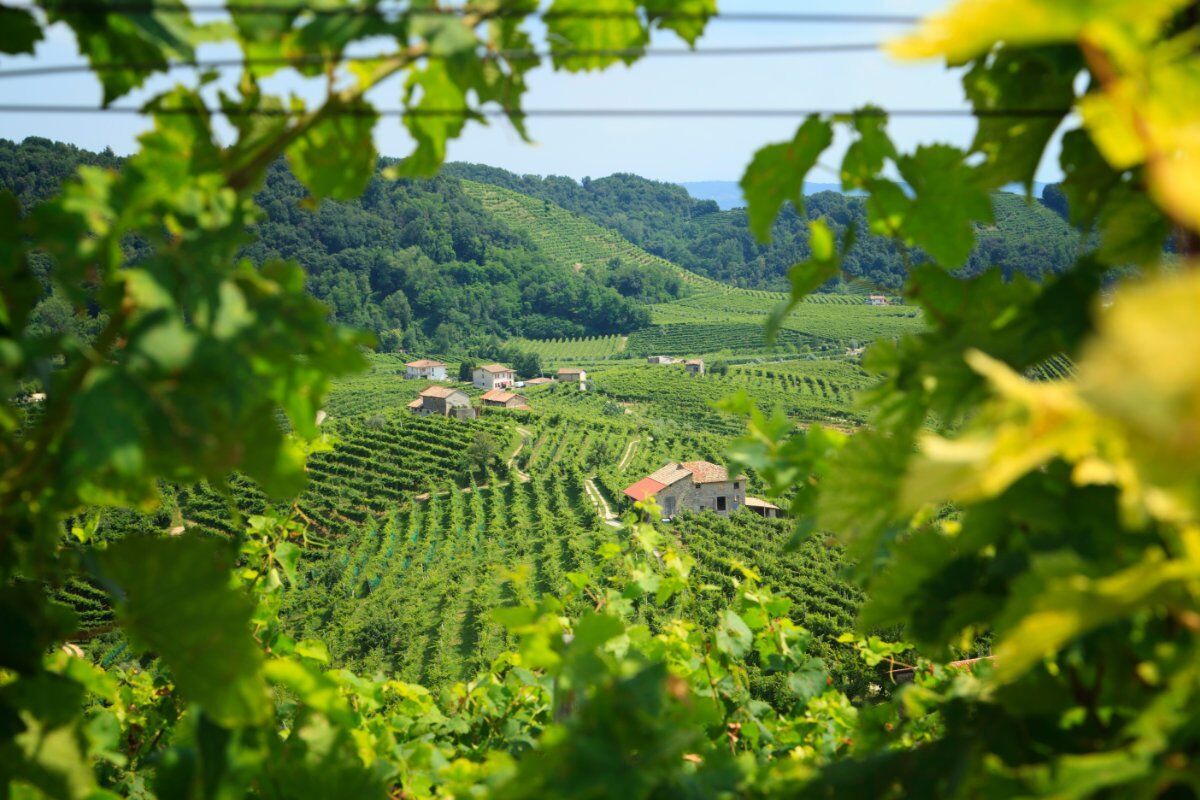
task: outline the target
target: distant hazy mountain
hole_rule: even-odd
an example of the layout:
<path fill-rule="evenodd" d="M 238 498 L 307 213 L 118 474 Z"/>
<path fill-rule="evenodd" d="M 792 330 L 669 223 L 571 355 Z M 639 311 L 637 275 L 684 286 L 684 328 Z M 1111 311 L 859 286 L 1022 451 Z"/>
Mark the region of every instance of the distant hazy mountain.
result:
<path fill-rule="evenodd" d="M 693 181 L 680 183 L 693 198 L 700 200 L 713 200 L 723 210 L 744 207 L 745 203 L 740 187 L 736 181 Z M 841 192 L 840 184 L 832 183 L 806 183 L 804 187 L 805 195 L 811 195 L 826 191 Z M 1042 183 L 1034 183 L 1034 197 L 1040 197 L 1046 184 Z M 1023 193 L 1023 188 L 1017 185 L 1006 186 L 1004 190 L 1018 194 Z"/>

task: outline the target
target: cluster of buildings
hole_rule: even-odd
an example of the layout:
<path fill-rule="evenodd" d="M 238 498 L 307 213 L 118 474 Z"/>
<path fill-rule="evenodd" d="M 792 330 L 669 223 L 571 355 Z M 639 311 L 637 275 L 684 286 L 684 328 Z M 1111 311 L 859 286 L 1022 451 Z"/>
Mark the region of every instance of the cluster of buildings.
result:
<path fill-rule="evenodd" d="M 655 365 L 669 365 L 682 363 L 689 374 L 696 375 L 701 375 L 705 374 L 705 362 L 701 359 L 689 359 L 685 360 L 662 355 L 653 355 L 647 357 L 647 363 Z"/>
<path fill-rule="evenodd" d="M 491 408 L 525 409 L 529 407 L 526 397 L 510 390 L 523 386 L 554 382 L 567 382 L 578 383 L 580 390 L 586 388 L 586 370 L 566 367 L 558 370 L 554 379 L 536 378 L 524 383 L 517 382 L 514 369 L 504 364 L 492 363 L 473 368 L 472 385 L 485 391 L 481 396 L 479 409 L 474 408 L 468 393 L 450 386 L 431 385 L 422 390 L 416 399 L 409 404 L 409 409 L 415 414 L 434 414 L 461 419 L 475 419 L 479 410 Z M 428 359 L 419 359 L 405 364 L 405 379 L 447 381 L 447 363 Z"/>
<path fill-rule="evenodd" d="M 653 496 L 666 520 L 683 511 L 711 511 L 720 515 L 728 515 L 743 507 L 764 517 L 777 519 L 781 514 L 781 509 L 772 503 L 746 495 L 746 479 L 744 475 L 730 476 L 726 468 L 706 461 L 670 462 L 655 472 L 626 488 L 623 493 L 634 501 L 641 501 Z"/>

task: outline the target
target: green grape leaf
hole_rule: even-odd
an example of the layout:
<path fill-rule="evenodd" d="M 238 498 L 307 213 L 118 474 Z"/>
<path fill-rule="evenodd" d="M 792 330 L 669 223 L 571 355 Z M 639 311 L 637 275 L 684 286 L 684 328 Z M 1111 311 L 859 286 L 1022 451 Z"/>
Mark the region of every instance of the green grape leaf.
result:
<path fill-rule="evenodd" d="M 1124 266 L 1129 264 L 1152 265 L 1162 259 L 1164 245 L 1173 230 L 1171 222 L 1146 194 L 1133 188 L 1130 184 L 1122 183 L 1108 195 L 1108 200 L 1101 213 L 1098 223 L 1100 229 L 1101 241 L 1097 256 L 1113 266 Z"/>
<path fill-rule="evenodd" d="M 765 242 L 769 240 L 772 225 L 784 203 L 790 201 L 799 211 L 803 206 L 803 186 L 805 178 L 821 154 L 832 143 L 833 133 L 830 123 L 813 114 L 799 127 L 792 141 L 765 146 L 758 151 L 742 177 L 740 184 L 748 205 L 747 211 L 750 229 L 759 240 Z"/>
<path fill-rule="evenodd" d="M 287 150 L 288 159 L 297 178 L 309 191 L 315 199 L 329 197 L 338 200 L 349 200 L 361 194 L 373 174 L 377 155 L 371 135 L 378 117 L 373 107 L 363 100 L 348 104 L 330 103 L 330 113 L 306 131 Z"/>
<path fill-rule="evenodd" d="M 828 673 L 823 661 L 818 658 L 813 658 L 806 661 L 801 668 L 787 675 L 787 688 L 796 695 L 801 702 L 806 702 L 810 699 L 824 692 L 827 686 Z"/>
<path fill-rule="evenodd" d="M 0 284 L 5 287 L 0 299 L 0 335 L 12 335 L 23 328 L 29 315 L 42 295 L 42 287 L 29 266 L 28 255 L 22 233 L 20 203 L 12 193 L 7 190 L 0 192 Z"/>
<path fill-rule="evenodd" d="M 152 74 L 167 70 L 170 58 L 189 59 L 194 55 L 192 41 L 196 30 L 185 10 L 184 4 L 178 0 L 162 0 L 167 9 L 142 12 L 132 11 L 104 13 L 97 9 L 55 11 L 53 3 L 48 3 L 47 18 L 52 22 L 64 21 L 74 31 L 80 52 L 95 66 L 103 66 L 95 71 L 103 87 L 103 102 L 105 106 L 143 84 Z M 107 5 L 106 0 L 98 0 L 97 6 Z"/>
<path fill-rule="evenodd" d="M 978 59 L 963 78 L 964 89 L 974 108 L 983 112 L 1010 109 L 1052 110 L 1056 112 L 1045 116 L 980 116 L 972 150 L 984 154 L 986 160 L 980 168 L 990 186 L 998 187 L 1015 182 L 1023 184 L 1031 192 L 1035 175 L 1047 144 L 1074 102 L 1074 80 L 1083 66 L 1078 49 L 1073 47 L 1046 47 L 1035 50 L 1001 50 L 995 57 Z"/>
<path fill-rule="evenodd" d="M 1084 130 L 1077 129 L 1064 134 L 1059 162 L 1065 176 L 1060 186 L 1068 202 L 1070 220 L 1074 226 L 1086 229 L 1094 225 L 1106 203 L 1111 192 L 1120 183 L 1121 175 L 1110 166 Z"/>
<path fill-rule="evenodd" d="M 1026 46 L 1075 41 L 1089 25 L 1100 25 L 1108 38 L 1133 44 L 1153 36 L 1164 22 L 1188 4 L 1191 0 L 1142 0 L 1138 2 L 1096 2 L 1092 0 L 1063 0 L 1056 2 L 1041 0 L 960 0 L 944 12 L 932 15 L 923 21 L 916 31 L 890 44 L 889 51 L 900 58 L 927 58 L 944 56 L 950 64 L 957 65 L 988 52 L 994 44 L 1002 42 L 1009 46 Z"/>
<path fill-rule="evenodd" d="M 716 636 L 716 643 L 717 649 L 734 658 L 739 658 L 745 655 L 753 645 L 753 633 L 743 619 L 733 609 L 726 609 L 721 615 L 719 627 Z"/>
<path fill-rule="evenodd" d="M 849 251 L 854 243 L 854 228 L 848 228 L 840 251 L 832 232 L 823 219 L 810 221 L 809 243 L 811 254 L 807 261 L 793 265 L 789 270 L 788 277 L 791 287 L 789 298 L 770 313 L 764 330 L 767 343 L 773 343 L 785 319 L 806 296 L 840 274 L 842 267 L 842 254 Z"/>
<path fill-rule="evenodd" d="M 74 630 L 78 621 L 73 613 L 62 606 L 46 602 L 41 588 L 31 583 L 20 582 L 0 587 L 0 627 L 5 633 L 0 639 L 0 667 L 30 675 L 39 669 L 43 653 L 55 643 L 60 641 Z"/>
<path fill-rule="evenodd" d="M 718 13 L 717 0 L 642 0 L 642 4 L 652 25 L 657 28 L 673 31 L 693 47 L 703 33 L 709 19 Z"/>
<path fill-rule="evenodd" d="M 619 62 L 630 64 L 637 60 L 649 38 L 648 33 L 638 15 L 638 7 L 635 0 L 555 0 L 544 15 L 548 31 L 548 39 L 554 54 L 552 60 L 554 67 L 572 72 L 599 70 Z"/>
<path fill-rule="evenodd" d="M 887 160 L 896 158 L 896 150 L 886 131 L 887 118 L 878 108 L 867 106 L 860 115 L 854 116 L 852 123 L 857 138 L 847 147 L 841 167 L 841 178 L 844 191 L 867 188 L 882 170 Z"/>
<path fill-rule="evenodd" d="M 7 790 L 14 779 L 31 784 L 47 797 L 84 800 L 95 796 L 96 780 L 87 758 L 86 741 L 81 731 L 79 714 L 84 702 L 83 688 L 67 678 L 42 672 L 38 676 L 22 678 L 0 687 L 0 724 L 7 728 L 7 715 L 13 715 L 16 730 L 4 730 L 0 743 L 0 774 Z M 16 797 L 29 796 L 18 790 Z"/>
<path fill-rule="evenodd" d="M 33 54 L 36 43 L 44 38 L 40 27 L 35 17 L 27 10 L 4 7 L 0 7 L 0 53 L 11 54 Z"/>
<path fill-rule="evenodd" d="M 113 583 L 119 620 L 132 639 L 158 655 L 169 668 L 183 696 L 202 705 L 206 714 L 226 726 L 260 723 L 268 717 L 269 704 L 262 672 L 262 656 L 248 629 L 253 604 L 230 584 L 228 549 L 222 543 L 189 536 L 169 538 L 128 538 L 117 543 L 101 556 L 104 578 Z"/>
<path fill-rule="evenodd" d="M 445 61 L 431 61 L 425 68 L 411 73 L 407 82 L 405 103 L 411 111 L 404 116 L 404 123 L 416 144 L 415 150 L 392 170 L 399 177 L 428 177 L 435 173 L 445 159 L 447 141 L 460 135 L 469 118 L 476 117 L 469 110 L 466 92 L 456 81 Z M 421 99 L 414 106 L 412 99 L 419 90 Z"/>
<path fill-rule="evenodd" d="M 297 567 L 301 554 L 301 549 L 296 545 L 290 542 L 282 542 L 274 547 L 274 558 L 283 570 L 289 584 L 295 586 L 298 580 Z"/>
<path fill-rule="evenodd" d="M 993 217 L 991 200 L 985 187 L 979 184 L 979 173 L 967 164 L 962 151 L 949 145 L 920 146 L 913 155 L 900 157 L 897 162 L 900 171 L 915 195 L 904 219 L 902 228 L 905 235 L 922 248 L 941 266 L 952 269 L 961 266 L 969 256 L 975 244 L 975 222 L 991 222 Z"/>

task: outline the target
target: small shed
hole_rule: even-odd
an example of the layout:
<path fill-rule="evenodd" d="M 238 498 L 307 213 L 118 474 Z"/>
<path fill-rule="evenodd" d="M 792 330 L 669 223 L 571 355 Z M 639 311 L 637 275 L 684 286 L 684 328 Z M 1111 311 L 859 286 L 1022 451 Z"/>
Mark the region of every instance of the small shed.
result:
<path fill-rule="evenodd" d="M 703 375 L 705 372 L 705 365 L 703 359 L 690 359 L 685 362 L 685 368 L 690 375 Z"/>
<path fill-rule="evenodd" d="M 762 499 L 747 495 L 744 504 L 747 509 L 761 516 L 774 519 L 782 516 L 782 510 L 776 505 Z"/>
<path fill-rule="evenodd" d="M 528 400 L 522 395 L 512 393 L 499 389 L 495 389 L 485 392 L 481 397 L 482 404 L 486 407 L 503 408 L 528 408 Z"/>
<path fill-rule="evenodd" d="M 891 303 L 886 295 L 878 294 L 871 294 L 868 298 L 868 304 L 874 306 L 886 306 Z"/>
<path fill-rule="evenodd" d="M 650 364 L 662 365 L 675 363 L 675 359 L 668 356 L 658 355 L 652 355 L 647 357 L 647 362 Z"/>

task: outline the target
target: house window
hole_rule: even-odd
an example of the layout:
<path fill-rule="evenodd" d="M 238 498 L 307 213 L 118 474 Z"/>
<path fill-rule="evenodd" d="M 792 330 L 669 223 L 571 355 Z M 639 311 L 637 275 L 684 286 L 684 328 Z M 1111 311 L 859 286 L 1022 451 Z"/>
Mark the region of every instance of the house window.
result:
<path fill-rule="evenodd" d="M 740 482 L 735 481 L 733 485 L 734 490 L 736 491 L 740 488 L 739 483 Z"/>
<path fill-rule="evenodd" d="M 725 511 L 727 508 L 727 498 L 724 496 L 718 496 L 716 499 L 716 511 Z"/>

